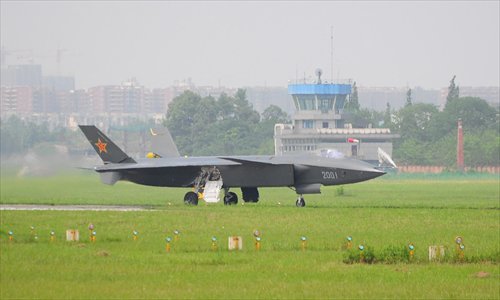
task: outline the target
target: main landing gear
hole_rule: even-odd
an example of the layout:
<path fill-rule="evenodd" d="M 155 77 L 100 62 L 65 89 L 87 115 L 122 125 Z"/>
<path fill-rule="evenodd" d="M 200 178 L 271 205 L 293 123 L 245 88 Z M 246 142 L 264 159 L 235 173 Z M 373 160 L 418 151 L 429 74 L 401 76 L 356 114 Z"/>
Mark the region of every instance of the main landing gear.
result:
<path fill-rule="evenodd" d="M 236 205 L 238 202 L 238 198 L 237 194 L 233 192 L 229 192 L 228 189 L 225 189 L 225 194 L 223 199 L 225 205 Z M 184 203 L 187 205 L 191 205 L 195 206 L 198 205 L 198 196 L 195 192 L 189 191 L 191 192 L 186 193 L 184 197 Z"/>
<path fill-rule="evenodd" d="M 242 193 L 242 197 L 243 201 L 248 203 L 249 202 L 257 203 L 259 200 L 259 193 L 257 187 L 242 187 L 241 189 Z M 224 191 L 225 194 L 224 199 L 224 204 L 227 205 L 233 205 L 238 203 L 238 198 L 237 194 L 233 192 L 229 192 L 229 188 L 225 188 Z"/>
<path fill-rule="evenodd" d="M 296 206 L 299 207 L 305 207 L 306 204 L 304 199 L 302 195 L 299 195 L 296 201 Z"/>
<path fill-rule="evenodd" d="M 242 198 L 244 202 L 249 203 L 257 203 L 259 200 L 259 192 L 257 187 L 243 187 L 241 188 L 242 194 Z"/>
<path fill-rule="evenodd" d="M 206 183 L 209 181 L 218 181 L 222 182 L 221 177 L 220 171 L 215 167 L 205 167 L 201 169 L 199 174 L 194 181 L 193 187 L 193 191 L 187 192 L 184 197 L 184 203 L 187 205 L 191 205 L 195 206 L 198 205 L 199 195 L 205 192 L 209 193 L 205 189 Z M 221 186 L 216 187 L 214 187 L 219 189 L 214 192 L 217 196 Z M 207 199 L 206 196 L 205 194 L 205 199 Z"/>
<path fill-rule="evenodd" d="M 184 199 L 184 203 L 187 205 L 194 205 L 194 206 L 198 205 L 198 195 L 194 192 L 189 192 L 185 194 Z"/>
<path fill-rule="evenodd" d="M 230 189 L 226 188 L 224 190 L 225 195 L 224 196 L 224 204 L 227 205 L 236 205 L 238 202 L 238 198 L 237 194 L 233 192 L 229 192 L 229 190 Z"/>

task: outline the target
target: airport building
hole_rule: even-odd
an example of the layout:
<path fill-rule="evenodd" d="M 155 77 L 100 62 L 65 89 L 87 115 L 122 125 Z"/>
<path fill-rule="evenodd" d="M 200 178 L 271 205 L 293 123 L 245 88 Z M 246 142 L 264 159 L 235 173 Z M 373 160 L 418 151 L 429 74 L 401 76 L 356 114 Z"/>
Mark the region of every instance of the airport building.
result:
<path fill-rule="evenodd" d="M 350 82 L 342 84 L 338 83 L 322 83 L 319 76 L 318 81 L 314 83 L 293 83 L 288 85 L 288 92 L 291 96 L 295 109 L 295 113 L 292 117 L 292 124 L 276 124 L 274 129 L 275 155 L 287 155 L 308 152 L 328 152 L 373 162 L 378 161 L 378 151 L 379 147 L 388 154 L 392 156 L 392 141 L 399 136 L 391 133 L 389 128 L 353 128 L 351 124 L 346 122 L 346 115 L 343 109 L 351 94 L 352 87 Z"/>

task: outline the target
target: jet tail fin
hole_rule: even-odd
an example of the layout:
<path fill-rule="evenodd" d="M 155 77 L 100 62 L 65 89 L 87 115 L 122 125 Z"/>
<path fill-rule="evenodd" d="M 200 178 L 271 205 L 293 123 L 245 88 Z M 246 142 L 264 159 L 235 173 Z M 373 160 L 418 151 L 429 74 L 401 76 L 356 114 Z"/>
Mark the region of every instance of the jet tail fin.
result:
<path fill-rule="evenodd" d="M 87 138 L 89 142 L 105 164 L 110 163 L 137 163 L 124 152 L 115 144 L 103 133 L 94 125 L 79 125 L 79 127 Z"/>
<path fill-rule="evenodd" d="M 162 157 L 179 157 L 180 155 L 171 135 L 169 131 L 166 127 L 160 127 L 152 129 L 151 127 L 150 132 L 152 136 L 151 139 L 152 143 L 151 148 L 152 152 L 156 153 Z"/>

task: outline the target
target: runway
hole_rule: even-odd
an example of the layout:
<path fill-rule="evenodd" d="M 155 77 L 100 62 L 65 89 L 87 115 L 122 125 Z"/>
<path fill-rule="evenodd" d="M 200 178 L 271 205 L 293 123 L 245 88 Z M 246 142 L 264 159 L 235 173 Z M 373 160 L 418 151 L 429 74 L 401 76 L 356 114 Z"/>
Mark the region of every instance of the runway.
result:
<path fill-rule="evenodd" d="M 34 205 L 8 204 L 0 205 L 0 211 L 144 211 L 153 210 L 144 207 L 136 206 L 122 206 L 100 205 Z"/>

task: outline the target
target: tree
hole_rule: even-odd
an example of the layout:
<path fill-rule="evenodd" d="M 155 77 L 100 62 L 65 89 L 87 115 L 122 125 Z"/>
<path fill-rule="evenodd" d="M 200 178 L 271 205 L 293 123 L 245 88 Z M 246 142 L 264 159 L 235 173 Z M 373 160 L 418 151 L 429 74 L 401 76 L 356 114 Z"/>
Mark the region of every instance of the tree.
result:
<path fill-rule="evenodd" d="M 389 102 L 387 102 L 386 105 L 386 110 L 385 110 L 383 122 L 384 122 L 384 127 L 388 128 L 392 128 L 392 116 L 391 107 Z"/>
<path fill-rule="evenodd" d="M 166 125 L 172 133 L 179 136 L 186 135 L 190 134 L 197 115 L 199 110 L 199 105 L 201 101 L 201 97 L 198 95 L 190 91 L 185 91 L 184 93 L 174 99 L 169 105 L 166 117 Z"/>
<path fill-rule="evenodd" d="M 377 119 L 378 115 L 376 116 L 375 117 L 376 113 L 367 109 L 358 109 L 358 110 L 350 112 L 347 114 L 345 114 L 345 119 L 346 123 L 351 123 L 354 128 L 366 128 L 370 126 L 370 125 L 376 127 L 377 127 L 378 123 L 379 123 Z"/>
<path fill-rule="evenodd" d="M 260 116 L 257 111 L 254 110 L 251 105 L 248 101 L 246 97 L 246 91 L 243 89 L 238 89 L 233 99 L 235 110 L 235 115 L 236 119 L 241 120 L 249 120 L 247 121 L 258 123 L 260 119 Z"/>
<path fill-rule="evenodd" d="M 259 140 L 260 145 L 257 150 L 257 154 L 263 155 L 264 154 L 274 154 L 274 139 L 270 137 L 274 137 L 274 128 L 275 124 L 282 123 L 290 123 L 290 118 L 287 113 L 277 106 L 271 105 L 265 109 L 261 116 L 261 122 L 255 127 L 254 138 Z"/>
<path fill-rule="evenodd" d="M 40 144 L 48 143 L 52 144 L 57 143 L 61 143 L 72 148 L 81 141 L 81 136 L 66 128 L 57 127 L 51 130 L 47 122 L 36 124 L 32 122 L 25 121 L 14 115 L 12 115 L 6 120 L 0 120 L 0 151 L 2 155 L 7 156 L 14 154 L 23 154 Z"/>
<path fill-rule="evenodd" d="M 180 153 L 190 155 L 215 155 L 252 154 L 265 152 L 270 155 L 274 149 L 269 149 L 268 145 L 272 145 L 274 124 L 288 120 L 288 116 L 276 106 L 266 109 L 262 120 L 258 112 L 254 110 L 246 98 L 246 91 L 240 88 L 233 97 L 222 93 L 217 100 L 212 97 L 202 97 L 192 92 L 186 92 L 174 99 L 169 106 L 165 123 L 169 129 L 176 143 Z"/>
<path fill-rule="evenodd" d="M 279 123 L 286 123 L 290 121 L 290 119 L 287 113 L 285 112 L 279 107 L 275 105 L 271 105 L 265 109 L 262 114 L 262 121 L 266 122 Z"/>
<path fill-rule="evenodd" d="M 394 125 L 395 131 L 401 135 L 400 139 L 394 141 L 394 158 L 403 163 L 425 165 L 441 165 L 451 167 L 455 166 L 456 154 L 457 119 L 461 118 L 464 130 L 464 152 L 467 165 L 471 166 L 492 165 L 497 165 L 500 150 L 498 145 L 500 141 L 498 137 L 500 129 L 497 110 L 492 107 L 485 101 L 479 98 L 469 97 L 455 98 L 446 105 L 445 109 L 441 113 L 434 105 L 418 103 L 400 109 L 396 114 Z"/>
<path fill-rule="evenodd" d="M 481 131 L 489 128 L 498 130 L 499 126 L 497 115 L 497 110 L 489 105 L 485 100 L 475 97 L 462 97 L 454 100 L 446 105 L 442 113 L 437 116 L 435 123 L 436 134 L 442 136 L 446 135 L 450 131 L 456 132 L 457 122 L 458 119 L 462 119 L 462 121 L 464 132 L 471 131 Z"/>
<path fill-rule="evenodd" d="M 412 105 L 412 92 L 411 88 L 409 88 L 406 94 L 406 101 L 405 106 L 407 107 Z"/>
<path fill-rule="evenodd" d="M 500 137 L 497 130 L 490 129 L 473 133 L 464 133 L 464 152 L 466 164 L 470 166 L 477 166 L 498 165 L 500 154 Z"/>
<path fill-rule="evenodd" d="M 450 103 L 454 100 L 459 98 L 459 88 L 460 87 L 456 86 L 455 81 L 456 75 L 454 75 L 450 82 L 448 89 L 447 101 L 446 104 Z"/>
<path fill-rule="evenodd" d="M 417 104 L 405 107 L 398 111 L 395 124 L 395 129 L 400 133 L 403 140 L 408 139 L 414 139 L 420 141 L 432 141 L 432 133 L 429 131 L 433 117 L 439 113 L 437 107 L 431 104 L 417 103 Z"/>

